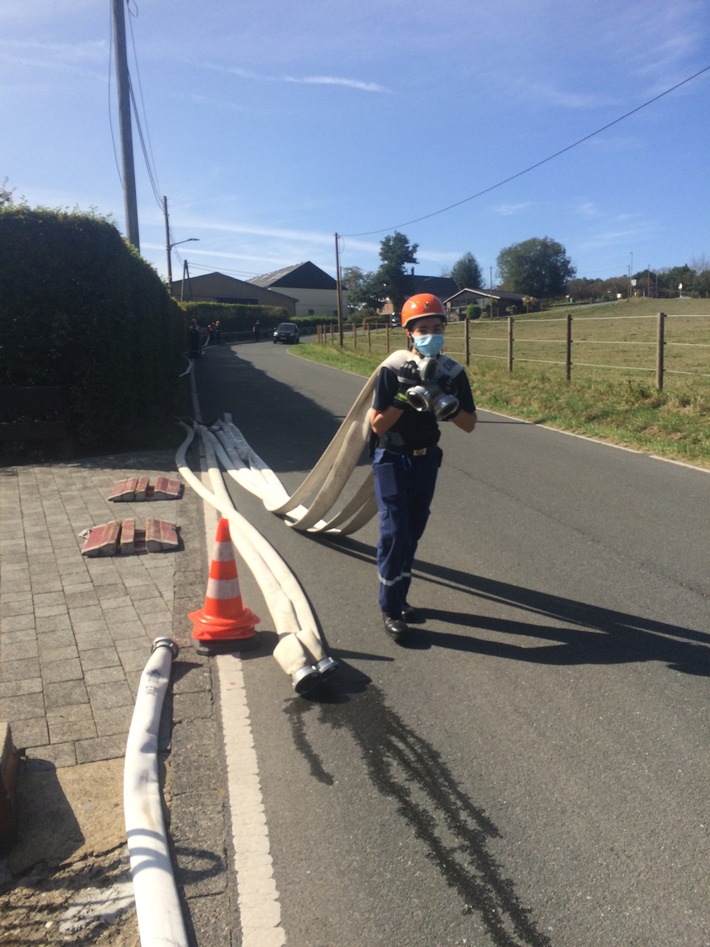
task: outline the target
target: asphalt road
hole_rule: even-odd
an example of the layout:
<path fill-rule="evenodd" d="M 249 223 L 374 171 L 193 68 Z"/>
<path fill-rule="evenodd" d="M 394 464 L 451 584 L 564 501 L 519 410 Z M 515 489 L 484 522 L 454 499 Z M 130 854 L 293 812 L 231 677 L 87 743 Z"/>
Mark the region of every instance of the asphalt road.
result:
<path fill-rule="evenodd" d="M 376 522 L 340 542 L 296 534 L 239 487 L 232 489 L 237 507 L 282 554 L 302 584 L 341 668 L 323 693 L 309 699 L 296 696 L 270 653 L 276 639 L 257 585 L 241 566 L 240 579 L 245 603 L 265 619 L 260 627 L 261 649 L 244 660 L 244 674 L 284 931 L 294 947 L 433 947 L 443 945 L 566 947 L 700 947 L 710 944 L 708 813 L 708 674 L 710 670 L 710 474 L 483 412 L 473 435 L 445 426 L 443 467 L 428 529 L 421 546 L 411 598 L 429 617 L 412 646 L 396 646 L 381 628 L 373 554 Z M 208 351 L 196 368 L 201 411 L 208 422 L 227 410 L 253 447 L 292 491 L 314 465 L 362 386 L 362 379 L 293 358 L 287 348 L 267 342 Z"/>

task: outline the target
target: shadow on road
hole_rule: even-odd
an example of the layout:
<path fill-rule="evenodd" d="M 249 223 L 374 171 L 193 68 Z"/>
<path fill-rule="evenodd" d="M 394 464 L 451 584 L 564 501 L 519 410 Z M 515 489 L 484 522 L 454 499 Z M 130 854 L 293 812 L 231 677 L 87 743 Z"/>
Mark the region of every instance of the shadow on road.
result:
<path fill-rule="evenodd" d="M 710 676 L 710 635 L 659 621 L 448 568 L 427 561 L 416 561 L 417 576 L 436 584 L 457 588 L 473 597 L 471 612 L 456 612 L 432 608 L 426 610 L 427 620 L 490 634 L 480 635 L 417 628 L 408 647 L 421 649 L 440 647 L 534 663 L 556 665 L 611 664 L 653 661 L 665 662 L 671 669 L 694 675 Z M 374 563 L 373 547 L 344 536 L 329 543 L 345 554 Z M 510 618 L 482 614 L 481 602 L 510 607 Z M 548 640 L 549 644 L 532 646 L 529 639 Z M 510 639 L 513 635 L 523 639 L 519 645 Z M 539 621 L 540 617 L 551 619 L 549 624 Z M 505 635 L 505 641 L 494 635 Z"/>

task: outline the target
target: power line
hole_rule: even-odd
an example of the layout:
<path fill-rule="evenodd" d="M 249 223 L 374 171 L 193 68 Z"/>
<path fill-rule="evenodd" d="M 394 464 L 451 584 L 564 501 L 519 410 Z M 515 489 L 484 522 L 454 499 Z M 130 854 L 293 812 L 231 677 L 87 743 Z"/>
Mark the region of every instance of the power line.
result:
<path fill-rule="evenodd" d="M 340 236 L 352 238 L 370 236 L 389 232 L 437 216 L 493 191 L 549 162 L 626 119 L 710 70 L 710 65 L 681 81 L 621 116 L 543 159 L 495 184 L 484 189 L 468 197 L 425 215 L 387 228 L 352 234 L 345 234 Z"/>
<path fill-rule="evenodd" d="M 131 44 L 132 48 L 144 125 L 146 130 L 144 134 L 140 116 L 131 80 L 129 75 L 129 87 L 132 105 L 148 176 L 155 198 L 159 206 L 163 208 L 162 191 L 159 186 L 155 164 L 152 152 L 152 148 L 140 76 L 139 64 L 133 27 L 131 20 L 139 15 L 137 5 L 135 14 L 131 13 L 129 0 L 129 26 L 131 37 Z"/>
<path fill-rule="evenodd" d="M 239 271 L 220 267 L 219 272 L 225 275 L 230 275 L 240 277 L 248 277 L 253 278 L 262 274 L 255 272 Z M 190 266 L 196 269 L 214 272 L 214 268 L 206 265 L 192 262 Z"/>
<path fill-rule="evenodd" d="M 158 185 L 156 174 L 151 162 L 143 131 L 138 112 L 132 83 L 129 76 L 129 91 L 140 142 L 142 151 L 151 188 L 159 207 L 163 208 L 163 203 L 161 197 L 161 191 Z"/>

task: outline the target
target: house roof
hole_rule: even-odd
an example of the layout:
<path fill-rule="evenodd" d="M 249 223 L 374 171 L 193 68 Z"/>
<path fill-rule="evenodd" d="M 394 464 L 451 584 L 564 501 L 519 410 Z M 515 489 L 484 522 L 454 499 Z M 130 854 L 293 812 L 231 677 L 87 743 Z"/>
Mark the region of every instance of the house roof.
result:
<path fill-rule="evenodd" d="M 253 302 L 259 300 L 272 305 L 293 306 L 293 299 L 285 294 L 277 292 L 267 288 L 257 287 L 249 281 L 241 280 L 215 271 L 210 273 L 190 276 L 185 281 L 192 297 L 199 297 L 211 299 L 217 301 L 246 301 Z M 173 280 L 172 291 L 178 295 L 183 284 L 183 280 Z"/>
<path fill-rule="evenodd" d="M 524 295 L 501 290 L 499 289 L 485 290 L 468 288 L 464 288 L 450 296 L 444 300 L 447 304 L 454 305 L 462 305 L 468 302 L 480 299 L 491 299 L 513 303 L 521 303 L 525 297 Z"/>
<path fill-rule="evenodd" d="M 422 293 L 430 293 L 438 297 L 443 300 L 451 296 L 457 292 L 458 288 L 456 281 L 452 277 L 434 276 L 429 276 L 410 274 L 408 277 L 408 290 L 411 295 Z"/>
<path fill-rule="evenodd" d="M 254 278 L 248 282 L 254 285 L 266 288 L 276 288 L 281 287 L 291 289 L 321 289 L 334 290 L 338 285 L 334 278 L 311 262 L 307 261 L 291 266 Z"/>

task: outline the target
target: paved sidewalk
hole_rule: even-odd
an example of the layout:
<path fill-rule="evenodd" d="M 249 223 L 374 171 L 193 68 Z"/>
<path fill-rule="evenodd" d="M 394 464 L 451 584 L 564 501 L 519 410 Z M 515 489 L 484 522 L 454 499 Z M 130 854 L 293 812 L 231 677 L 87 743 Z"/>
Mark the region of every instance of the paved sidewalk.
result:
<path fill-rule="evenodd" d="M 43 465 L 0 468 L 0 720 L 10 722 L 14 744 L 26 754 L 18 785 L 22 790 L 23 773 L 54 772 L 123 758 L 140 677 L 155 637 L 169 636 L 181 645 L 163 715 L 161 742 L 166 766 L 165 791 L 171 814 L 170 836 L 175 849 L 176 873 L 191 943 L 232 943 L 232 915 L 224 802 L 224 767 L 209 659 L 198 656 L 193 647 L 188 612 L 203 605 L 208 562 L 202 502 L 188 487 L 180 499 L 114 503 L 107 500 L 113 483 L 138 475 L 176 477 L 174 452 L 150 451 Z M 82 531 L 110 521 L 134 516 L 140 529 L 149 516 L 178 525 L 181 546 L 175 551 L 92 558 L 82 556 Z M 95 786 L 96 805 L 122 809 L 122 799 L 105 799 L 100 784 Z M 35 814 L 24 811 L 20 792 L 20 844 Z"/>

